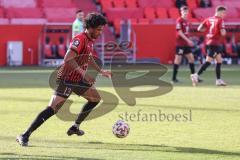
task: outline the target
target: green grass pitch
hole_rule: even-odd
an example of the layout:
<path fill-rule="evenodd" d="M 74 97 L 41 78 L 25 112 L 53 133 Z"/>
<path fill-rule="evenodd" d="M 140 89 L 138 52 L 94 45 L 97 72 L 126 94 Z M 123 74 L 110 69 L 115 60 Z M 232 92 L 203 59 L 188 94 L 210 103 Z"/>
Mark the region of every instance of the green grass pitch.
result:
<path fill-rule="evenodd" d="M 179 78 L 182 83 L 175 85 L 172 91 L 167 94 L 158 97 L 137 99 L 137 105 L 133 107 L 128 106 L 120 99 L 119 104 L 112 112 L 96 119 L 84 122 L 81 128 L 87 133 L 81 137 L 74 136 L 68 137 L 66 132 L 72 122 L 61 121 L 56 116 L 50 119 L 34 133 L 30 139 L 29 147 L 25 148 L 20 147 L 15 141 L 15 137 L 26 129 L 35 116 L 46 106 L 53 91 L 48 86 L 48 79 L 51 69 L 47 68 L 30 67 L 14 68 L 0 68 L 0 159 L 31 159 L 48 160 L 52 159 L 67 160 L 71 159 L 90 160 L 127 160 L 125 159 L 144 160 L 240 160 L 240 66 L 223 66 L 223 78 L 229 85 L 226 87 L 215 87 L 215 75 L 213 66 L 203 76 L 204 82 L 197 87 L 192 87 L 189 77 L 189 69 L 185 67 L 180 68 Z M 149 115 L 160 112 L 167 114 L 190 114 L 191 110 L 191 117 L 186 121 L 156 121 L 152 120 L 128 121 L 131 129 L 128 137 L 121 139 L 116 138 L 112 133 L 112 124 L 126 113 L 136 115 L 139 111 L 143 114 Z M 116 94 L 110 81 L 104 78 L 99 78 L 97 84 L 98 88 Z M 71 112 L 78 113 L 85 100 L 76 96 L 72 96 L 74 103 L 71 108 Z M 170 68 L 167 74 L 161 78 L 169 82 L 172 73 Z"/>

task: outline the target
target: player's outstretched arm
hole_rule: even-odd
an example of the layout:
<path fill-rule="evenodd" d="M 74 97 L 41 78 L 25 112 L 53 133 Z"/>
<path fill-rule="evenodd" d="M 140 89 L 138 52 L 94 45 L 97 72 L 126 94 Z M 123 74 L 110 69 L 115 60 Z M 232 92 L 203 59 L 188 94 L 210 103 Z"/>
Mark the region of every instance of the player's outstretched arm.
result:
<path fill-rule="evenodd" d="M 101 69 L 95 61 L 94 57 L 92 55 L 90 59 L 90 64 L 93 66 L 95 70 L 101 74 L 103 75 L 101 76 L 104 76 L 108 78 L 111 78 L 112 77 L 112 73 L 109 71 L 108 71 Z"/>
<path fill-rule="evenodd" d="M 197 31 L 201 32 L 205 32 L 206 28 L 205 28 L 203 23 L 202 23 L 198 26 Z"/>
<path fill-rule="evenodd" d="M 90 76 L 87 73 L 86 75 L 86 71 L 81 68 L 78 64 L 75 59 L 77 56 L 76 52 L 73 50 L 69 49 L 66 54 L 64 58 L 64 62 L 68 68 L 68 69 L 73 70 L 75 70 L 81 74 L 84 78 L 85 79 L 90 83 L 92 84 L 95 83 L 95 79 Z"/>

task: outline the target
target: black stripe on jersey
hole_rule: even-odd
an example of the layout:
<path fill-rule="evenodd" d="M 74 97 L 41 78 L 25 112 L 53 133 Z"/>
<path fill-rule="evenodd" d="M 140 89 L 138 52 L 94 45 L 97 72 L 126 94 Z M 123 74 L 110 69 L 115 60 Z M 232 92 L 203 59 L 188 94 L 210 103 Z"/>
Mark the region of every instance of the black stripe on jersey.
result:
<path fill-rule="evenodd" d="M 73 81 L 73 77 L 74 73 L 72 70 L 69 76 L 68 80 L 71 82 Z"/>
<path fill-rule="evenodd" d="M 76 71 L 74 71 L 75 73 L 73 79 L 74 83 L 75 81 L 76 83 L 77 79 L 79 73 Z"/>
<path fill-rule="evenodd" d="M 76 80 L 76 78 L 75 78 L 77 74 L 76 70 L 75 72 L 74 70 L 73 73 L 71 77 L 71 81 L 75 82 Z"/>

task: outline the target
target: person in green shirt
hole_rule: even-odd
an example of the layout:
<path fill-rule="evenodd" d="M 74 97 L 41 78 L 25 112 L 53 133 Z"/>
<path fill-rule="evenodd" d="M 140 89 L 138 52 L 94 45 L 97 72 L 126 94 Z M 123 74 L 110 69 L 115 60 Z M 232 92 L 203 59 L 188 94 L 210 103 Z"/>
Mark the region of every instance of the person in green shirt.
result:
<path fill-rule="evenodd" d="M 73 21 L 72 30 L 72 38 L 79 34 L 80 33 L 84 31 L 83 23 L 84 19 L 84 12 L 81 10 L 77 10 L 76 13 L 76 18 L 74 22 Z"/>

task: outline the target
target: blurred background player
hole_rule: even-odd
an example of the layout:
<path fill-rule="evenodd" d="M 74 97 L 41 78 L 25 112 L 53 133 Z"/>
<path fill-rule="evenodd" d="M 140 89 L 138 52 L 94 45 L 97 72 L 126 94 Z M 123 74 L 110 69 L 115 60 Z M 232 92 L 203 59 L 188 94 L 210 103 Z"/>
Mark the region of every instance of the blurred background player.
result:
<path fill-rule="evenodd" d="M 48 105 L 36 118 L 25 132 L 17 137 L 17 142 L 22 146 L 27 146 L 29 139 L 30 135 L 38 128 L 49 118 L 56 114 L 71 94 L 73 92 L 79 96 L 81 96 L 87 100 L 86 104 L 84 105 L 75 122 L 68 130 L 67 133 L 69 136 L 73 134 L 79 135 L 79 136 L 84 134 L 84 131 L 79 129 L 80 124 L 81 124 L 97 104 L 100 102 L 101 98 L 98 92 L 94 86 L 95 80 L 93 77 L 89 76 L 86 72 L 89 64 L 91 64 L 96 71 L 106 77 L 111 77 L 111 72 L 103 70 L 97 65 L 94 58 L 92 54 L 93 50 L 93 40 L 97 39 L 102 33 L 104 27 L 107 23 L 105 17 L 98 13 L 91 13 L 86 16 L 85 23 L 86 31 L 79 34 L 71 41 L 70 46 L 64 58 L 64 64 L 59 68 L 57 77 L 56 82 L 57 82 L 57 86 L 53 95 Z"/>
<path fill-rule="evenodd" d="M 84 31 L 84 21 L 83 23 L 84 19 L 84 12 L 81 10 L 77 10 L 76 13 L 76 18 L 74 22 L 73 21 L 72 30 L 72 38 L 73 38 L 77 35 Z"/>
<path fill-rule="evenodd" d="M 185 56 L 188 60 L 189 65 L 191 73 L 192 74 L 196 73 L 195 72 L 194 61 L 194 57 L 191 50 L 194 45 L 194 43 L 193 41 L 189 39 L 189 28 L 188 15 L 189 11 L 187 6 L 182 6 L 180 9 L 181 13 L 181 17 L 178 18 L 176 22 L 176 40 L 177 44 L 176 49 L 176 53 L 173 68 L 172 83 L 176 83 L 180 81 L 177 78 L 178 69 L 180 64 L 182 60 L 182 56 Z"/>
<path fill-rule="evenodd" d="M 193 77 L 194 78 L 196 83 L 198 82 L 197 80 L 199 76 L 200 75 L 210 66 L 211 62 L 215 59 L 217 63 L 216 66 L 216 85 L 219 86 L 226 86 L 226 83 L 221 79 L 221 75 L 222 53 L 221 41 L 222 37 L 226 35 L 226 32 L 223 19 L 226 15 L 226 7 L 222 6 L 218 6 L 216 9 L 214 17 L 210 17 L 206 19 L 199 25 L 198 30 L 198 31 L 207 33 L 206 36 L 207 42 L 206 40 L 207 52 L 206 62 L 201 66 L 199 70 Z"/>

